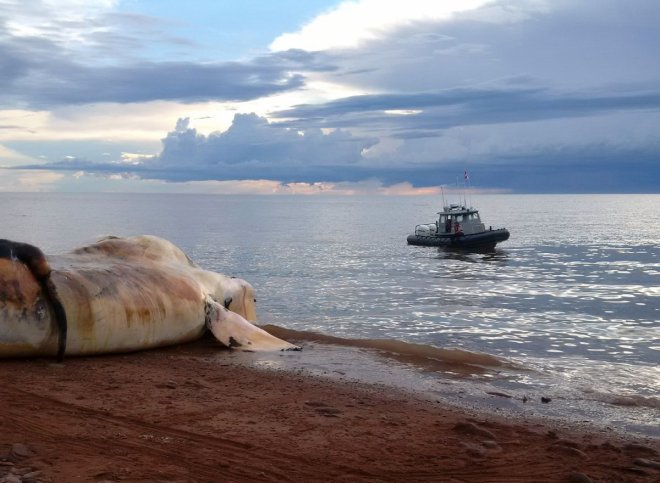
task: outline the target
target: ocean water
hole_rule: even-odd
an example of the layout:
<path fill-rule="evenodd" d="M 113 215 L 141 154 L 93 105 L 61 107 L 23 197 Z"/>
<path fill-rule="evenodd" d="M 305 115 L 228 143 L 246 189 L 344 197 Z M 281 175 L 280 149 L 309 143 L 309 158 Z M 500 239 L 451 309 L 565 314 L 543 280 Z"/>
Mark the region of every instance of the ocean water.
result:
<path fill-rule="evenodd" d="M 508 227 L 512 237 L 490 254 L 449 252 L 436 248 L 407 246 L 406 237 L 417 223 L 432 222 L 443 201 L 435 197 L 269 197 L 194 195 L 58 194 L 52 193 L 22 194 L 0 193 L 0 214 L 4 223 L 0 237 L 33 243 L 47 253 L 64 252 L 108 234 L 127 236 L 146 233 L 161 236 L 174 242 L 202 267 L 244 278 L 256 287 L 260 324 L 305 346 L 303 352 L 271 355 L 231 354 L 238 363 L 283 370 L 303 369 L 322 376 L 369 381 L 419 391 L 434 399 L 513 415 L 549 417 L 660 437 L 660 195 L 472 195 L 467 201 L 480 210 L 485 226 Z"/>

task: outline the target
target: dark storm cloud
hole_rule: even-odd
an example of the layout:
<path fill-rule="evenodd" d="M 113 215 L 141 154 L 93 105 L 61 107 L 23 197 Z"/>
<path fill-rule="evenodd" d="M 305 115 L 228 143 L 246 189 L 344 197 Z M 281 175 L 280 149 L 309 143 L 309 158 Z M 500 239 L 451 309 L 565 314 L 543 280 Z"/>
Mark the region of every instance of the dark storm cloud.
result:
<path fill-rule="evenodd" d="M 33 62 L 26 57 L 15 47 L 4 44 L 0 40 L 0 89 L 4 90 L 11 88 L 29 75 L 30 69 L 32 68 Z"/>
<path fill-rule="evenodd" d="M 258 58 L 245 62 L 231 62 L 207 64 L 188 62 L 147 62 L 126 66 L 85 66 L 72 61 L 47 55 L 42 56 L 28 55 L 0 42 L 0 67 L 4 67 L 1 84 L 0 101 L 6 106 L 23 106 L 44 108 L 51 106 L 105 102 L 126 103 L 159 100 L 175 100 L 185 102 L 193 102 L 210 100 L 225 101 L 244 101 L 299 88 L 304 85 L 304 77 L 300 74 L 291 74 L 292 70 L 309 59 L 292 53 L 276 54 Z M 329 69 L 329 67 L 310 65 L 305 69 Z"/>
<path fill-rule="evenodd" d="M 611 152 L 607 155 L 599 151 L 573 149 L 563 153 L 560 164 L 552 152 L 533 157 L 503 157 L 483 162 L 471 162 L 469 166 L 473 186 L 480 188 L 503 188 L 522 193 L 657 193 L 660 174 L 658 153 L 632 150 Z M 466 166 L 464 160 L 456 160 L 443 164 L 442 169 L 435 165 L 413 165 L 387 166 L 367 165 L 358 163 L 349 165 L 317 165 L 313 163 L 296 165 L 268 163 L 254 163 L 199 165 L 192 164 L 168 166 L 155 160 L 138 165 L 128 165 L 116 163 L 93 163 L 83 159 L 72 159 L 46 165 L 21 166 L 21 169 L 45 169 L 57 171 L 84 171 L 97 174 L 119 174 L 128 178 L 135 177 L 172 182 L 270 179 L 284 183 L 347 182 L 358 182 L 370 179 L 379 181 L 386 185 L 408 182 L 417 187 L 453 185 L 457 174 L 461 174 Z"/>
<path fill-rule="evenodd" d="M 521 122 L 597 115 L 613 111 L 628 110 L 660 110 L 660 91 L 623 94 L 596 95 L 588 92 L 568 94 L 542 89 L 518 89 L 512 90 L 490 89 L 466 89 L 460 88 L 437 93 L 353 96 L 319 105 L 303 105 L 275 113 L 274 117 L 294 119 L 285 123 L 290 126 L 353 127 L 396 130 L 398 137 L 407 138 L 419 136 L 421 130 L 443 130 L 451 127 L 478 124 Z M 407 115 L 386 115 L 385 111 L 421 111 Z"/>

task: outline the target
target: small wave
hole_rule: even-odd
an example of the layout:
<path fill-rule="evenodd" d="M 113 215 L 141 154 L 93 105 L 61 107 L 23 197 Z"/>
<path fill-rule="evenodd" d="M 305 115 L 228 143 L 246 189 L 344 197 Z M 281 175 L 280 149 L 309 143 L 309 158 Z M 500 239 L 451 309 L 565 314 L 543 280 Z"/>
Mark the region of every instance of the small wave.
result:
<path fill-rule="evenodd" d="M 638 407 L 656 409 L 660 409 L 660 398 L 658 397 L 639 395 L 633 395 L 629 394 L 627 395 L 615 394 L 597 393 L 591 395 L 590 399 L 612 405 L 626 407 Z"/>
<path fill-rule="evenodd" d="M 521 369 L 515 363 L 488 354 L 473 352 L 460 349 L 445 349 L 423 344 L 419 344 L 389 339 L 353 339 L 337 337 L 309 331 L 300 331 L 281 327 L 274 325 L 263 325 L 262 328 L 274 336 L 287 340 L 304 341 L 374 350 L 378 351 L 384 355 L 406 363 L 417 365 L 429 370 L 435 370 L 463 375 L 488 372 L 489 369 L 498 368 Z"/>

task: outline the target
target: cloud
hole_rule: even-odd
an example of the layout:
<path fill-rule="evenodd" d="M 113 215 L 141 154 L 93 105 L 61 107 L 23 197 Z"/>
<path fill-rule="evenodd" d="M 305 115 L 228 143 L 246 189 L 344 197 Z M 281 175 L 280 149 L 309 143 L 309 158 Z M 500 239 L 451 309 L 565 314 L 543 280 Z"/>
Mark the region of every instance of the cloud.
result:
<path fill-rule="evenodd" d="M 344 1 L 299 29 L 275 39 L 271 51 L 232 62 L 202 62 L 189 58 L 150 55 L 148 39 L 158 39 L 159 44 L 185 42 L 164 34 L 157 19 L 116 11 L 114 2 L 78 10 L 74 0 L 65 4 L 80 15 L 39 14 L 31 2 L 22 17 L 17 4 L 0 28 L 0 104 L 18 109 L 0 112 L 0 141 L 5 147 L 35 158 L 47 151 L 49 160 L 73 157 L 47 166 L 55 170 L 78 170 L 104 177 L 159 180 L 199 188 L 318 191 L 369 182 L 401 194 L 450 182 L 467 164 L 481 173 L 482 186 L 553 191 L 615 189 L 632 189 L 657 191 L 659 171 L 660 73 L 656 46 L 660 44 L 660 2 L 641 0 L 624 9 L 618 0 L 531 0 L 382 2 L 373 0 Z M 175 127 L 157 144 L 177 118 L 181 118 Z M 132 156 L 126 163 L 126 152 L 155 155 Z"/>
<path fill-rule="evenodd" d="M 11 65 L 0 84 L 0 99 L 6 106 L 41 108 L 63 105 L 78 105 L 94 103 L 134 103 L 158 100 L 175 100 L 183 102 L 222 101 L 244 101 L 301 88 L 304 84 L 304 75 L 293 72 L 302 56 L 286 54 L 262 57 L 243 62 L 231 62 L 207 64 L 188 62 L 142 62 L 138 64 L 115 66 L 92 66 L 79 64 L 68 59 L 54 58 L 52 54 L 36 55 L 18 52 L 13 48 L 0 43 L 0 65 Z M 329 66 L 314 66 L 310 63 L 305 69 L 329 69 Z"/>
<path fill-rule="evenodd" d="M 119 0 L 2 0 L 2 10 L 4 14 L 4 21 L 0 21 L 0 38 L 10 39 L 11 43 L 24 47 L 40 45 L 87 63 L 100 65 L 128 59 L 136 60 L 149 49 L 149 44 L 157 43 L 160 45 L 188 43 L 183 39 L 168 35 L 164 30 L 167 24 L 156 18 L 138 14 L 118 12 Z"/>
<path fill-rule="evenodd" d="M 22 191 L 51 191 L 55 183 L 61 180 L 66 176 L 62 173 L 58 173 L 49 171 L 35 171 L 31 172 L 25 172 L 18 177 L 18 189 L 15 185 L 13 190 Z"/>
<path fill-rule="evenodd" d="M 605 112 L 632 110 L 660 110 L 660 90 L 643 92 L 601 94 L 590 92 L 565 93 L 536 88 L 514 88 L 510 89 L 494 88 L 457 88 L 434 93 L 412 94 L 388 94 L 355 96 L 316 105 L 301 105 L 284 111 L 272 113 L 273 117 L 295 119 L 287 124 L 292 126 L 313 124 L 322 127 L 352 126 L 362 128 L 387 128 L 401 131 L 422 129 L 439 130 L 461 125 L 532 121 L 536 120 L 588 116 Z M 400 117 L 402 113 L 406 114 L 405 118 Z"/>
<path fill-rule="evenodd" d="M 622 128 L 619 115 L 606 115 L 596 118 L 553 119 L 522 123 L 506 123 L 449 128 L 440 135 L 397 139 L 391 138 L 358 137 L 340 129 L 327 132 L 314 128 L 302 131 L 274 123 L 253 114 L 238 114 L 228 131 L 205 135 L 192 128 L 188 118 L 179 119 L 175 128 L 163 138 L 161 153 L 149 157 L 124 153 L 111 162 L 94 162 L 84 158 L 68 157 L 56 163 L 34 164 L 22 168 L 72 172 L 79 171 L 108 178 L 158 180 L 187 185 L 185 191 L 195 186 L 205 192 L 213 187 L 227 191 L 232 182 L 241 182 L 235 192 L 272 190 L 300 194 L 308 192 L 352 192 L 355 185 L 360 184 L 360 193 L 365 193 L 370 182 L 379 186 L 373 193 L 406 194 L 423 194 L 442 184 L 453 184 L 456 175 L 468 166 L 474 173 L 475 186 L 481 189 L 515 189 L 519 191 L 561 191 L 580 184 L 583 190 L 656 191 L 660 166 L 657 161 L 660 150 L 655 113 L 628 113 Z M 604 142 L 608 132 L 617 134 L 610 141 Z M 577 142 L 574 133 L 580 133 Z"/>
<path fill-rule="evenodd" d="M 159 29 L 159 20 L 147 16 L 113 11 L 118 2 L 65 1 L 60 3 L 47 1 L 17 2 L 3 0 L 5 16 L 0 16 L 0 103 L 7 108 L 47 109 L 51 107 L 103 103 L 139 103 L 153 101 L 177 101 L 186 103 L 210 101 L 225 101 L 240 102 L 299 89 L 304 86 L 305 72 L 319 72 L 333 69 L 320 55 L 296 50 L 266 54 L 239 61 L 212 62 L 164 59 L 167 44 L 185 44 L 187 40 L 170 37 Z"/>
<path fill-rule="evenodd" d="M 237 114 L 231 127 L 227 131 L 204 136 L 189 126 L 189 119 L 179 119 L 176 128 L 163 139 L 163 150 L 153 163 L 160 167 L 183 166 L 220 175 L 224 178 L 234 176 L 238 179 L 247 177 L 260 178 L 265 171 L 279 180 L 291 175 L 292 170 L 301 171 L 329 168 L 334 169 L 339 166 L 356 164 L 360 161 L 362 152 L 375 144 L 375 140 L 354 136 L 344 130 L 335 130 L 325 133 L 318 129 L 294 130 L 271 124 L 265 119 L 253 114 Z"/>
<path fill-rule="evenodd" d="M 152 192 L 163 193 L 184 193 L 230 195 L 259 195 L 278 196 L 282 195 L 311 196 L 372 196 L 376 195 L 391 196 L 437 196 L 442 192 L 439 186 L 417 188 L 406 182 L 392 185 L 386 185 L 376 180 L 349 182 L 296 182 L 286 183 L 270 179 L 189 181 L 173 183 L 163 180 L 143 179 L 131 174 L 115 174 L 81 171 L 63 173 L 44 170 L 15 170 L 5 172 L 0 180 L 0 192 L 16 192 L 59 191 L 63 189 L 72 192 L 81 192 L 146 193 Z M 469 193 L 499 193 L 503 190 L 494 190 L 472 189 Z M 444 186 L 445 194 L 451 193 L 452 188 Z"/>
<path fill-rule="evenodd" d="M 35 162 L 35 159 L 17 152 L 6 147 L 0 144 L 0 167 L 17 166 L 23 164 L 31 164 Z"/>
<path fill-rule="evenodd" d="M 660 138 L 655 127 L 660 123 L 660 69 L 655 46 L 660 45 L 660 4 L 652 1 L 638 1 L 633 8 L 621 8 L 621 3 L 614 0 L 552 1 L 496 1 L 443 18 L 393 20 L 370 36 L 369 19 L 364 21 L 365 34 L 355 42 L 324 45 L 326 56 L 337 69 L 308 76 L 308 83 L 319 80 L 368 92 L 331 101 L 301 104 L 271 113 L 271 117 L 294 129 L 304 126 L 345 129 L 366 134 L 381 140 L 365 154 L 371 163 L 363 168 L 380 167 L 378 178 L 390 182 L 409 181 L 418 187 L 442 178 L 444 170 L 460 171 L 460 165 L 472 164 L 490 176 L 491 186 L 514 186 L 518 189 L 579 190 L 580 182 L 586 191 L 634 189 L 657 192 L 658 185 L 648 181 L 660 177 Z M 314 21 L 299 32 L 298 39 L 309 38 L 311 50 Z M 315 32 L 323 38 L 323 28 L 320 22 Z M 364 1 L 353 4 L 366 8 L 371 2 Z M 581 172 L 579 178 L 567 175 Z"/>
<path fill-rule="evenodd" d="M 410 22 L 402 12 L 401 20 L 379 31 L 379 35 L 364 41 L 356 48 L 330 49 L 324 53 L 338 69 L 321 75 L 324 80 L 380 93 L 385 92 L 423 92 L 512 81 L 522 81 L 553 89 L 573 89 L 598 87 L 617 84 L 657 84 L 660 66 L 655 60 L 655 46 L 660 43 L 660 32 L 656 27 L 660 12 L 660 4 L 652 0 L 641 0 L 635 3 L 635 8 L 622 8 L 619 0 L 542 1 L 524 0 L 514 2 L 500 0 L 442 19 L 431 16 Z M 371 5 L 375 10 L 383 2 L 359 2 L 355 5 Z M 428 2 L 440 5 L 446 2 Z M 370 23 L 367 16 L 363 23 Z M 344 31 L 340 26 L 335 31 Z M 298 48 L 307 48 L 301 43 Z"/>
<path fill-rule="evenodd" d="M 320 15 L 304 26 L 298 32 L 282 34 L 271 43 L 270 48 L 275 51 L 294 49 L 302 49 L 314 51 L 344 48 L 354 48 L 367 41 L 382 37 L 391 29 L 418 21 L 438 21 L 448 19 L 455 13 L 473 9 L 486 4 L 489 0 L 445 0 L 440 2 L 435 0 L 408 0 L 404 2 L 384 2 L 380 0 L 362 0 L 358 1 L 343 1 L 336 7 Z"/>
<path fill-rule="evenodd" d="M 58 162 L 45 165 L 33 165 L 32 168 L 40 169 L 46 166 L 54 170 L 78 170 L 111 173 L 135 173 L 145 178 L 175 181 L 271 179 L 287 182 L 311 182 L 328 178 L 339 180 L 348 179 L 336 170 L 349 169 L 360 164 L 363 152 L 373 146 L 377 141 L 366 137 L 357 137 L 344 130 L 333 130 L 325 133 L 319 129 L 295 130 L 269 123 L 266 119 L 253 114 L 237 114 L 228 130 L 207 135 L 201 134 L 191 127 L 189 118 L 179 119 L 174 130 L 168 133 L 162 141 L 162 151 L 156 156 L 139 158 L 131 155 L 129 163 L 123 158 L 111 163 L 96 163 L 83 158 L 69 157 Z"/>

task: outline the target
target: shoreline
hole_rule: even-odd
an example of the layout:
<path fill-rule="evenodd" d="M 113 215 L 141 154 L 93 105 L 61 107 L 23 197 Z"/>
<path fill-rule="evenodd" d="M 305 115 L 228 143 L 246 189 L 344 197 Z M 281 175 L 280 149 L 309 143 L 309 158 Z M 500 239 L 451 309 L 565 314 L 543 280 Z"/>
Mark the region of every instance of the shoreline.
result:
<path fill-rule="evenodd" d="M 331 380 L 296 371 L 250 368 L 238 362 L 207 338 L 195 343 L 136 353 L 66 359 L 61 365 L 50 359 L 0 360 L 0 405 L 0 481 L 13 470 L 19 481 L 375 481 L 658 481 L 660 472 L 652 463 L 660 460 L 660 443 L 657 439 L 600 431 L 590 426 L 570 428 L 550 420 L 538 421 L 482 414 L 426 399 L 404 391 L 366 383 Z"/>
<path fill-rule="evenodd" d="M 417 397 L 479 414 L 498 414 L 504 418 L 533 423 L 549 421 L 553 424 L 568 427 L 583 426 L 595 431 L 603 431 L 652 438 L 660 441 L 660 430 L 655 423 L 659 407 L 649 398 L 586 391 L 563 387 L 561 381 L 543 376 L 523 362 L 458 348 L 443 348 L 394 340 L 378 339 L 346 339 L 312 332 L 296 331 L 271 325 L 261 327 L 281 339 L 293 341 L 304 349 L 300 352 L 278 354 L 262 353 L 256 357 L 235 352 L 232 358 L 249 367 L 275 367 L 287 371 L 299 371 L 335 380 L 381 385 L 389 389 L 396 388 Z M 531 376 L 523 383 L 518 379 L 526 374 Z"/>

